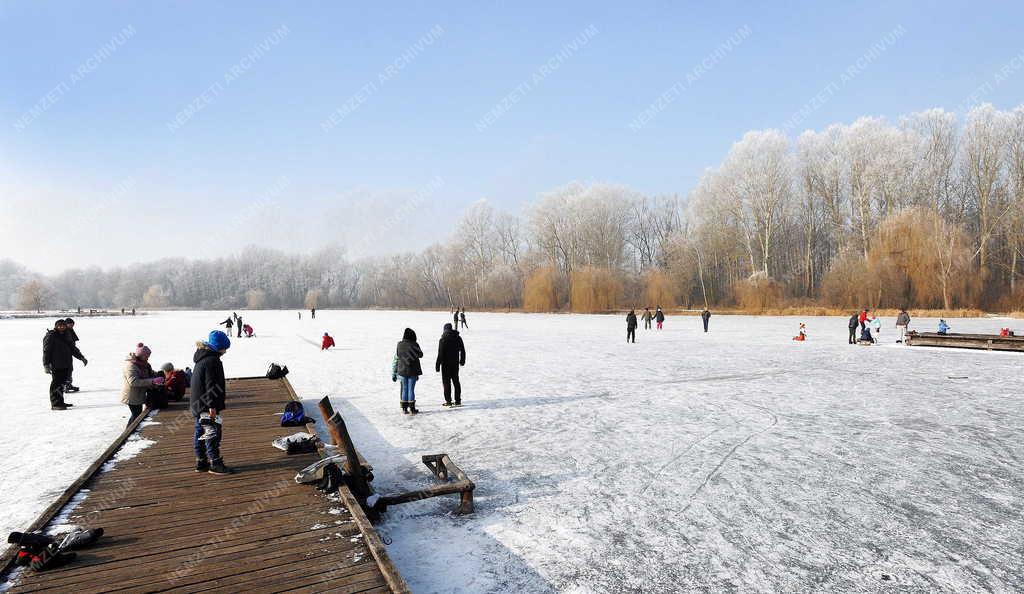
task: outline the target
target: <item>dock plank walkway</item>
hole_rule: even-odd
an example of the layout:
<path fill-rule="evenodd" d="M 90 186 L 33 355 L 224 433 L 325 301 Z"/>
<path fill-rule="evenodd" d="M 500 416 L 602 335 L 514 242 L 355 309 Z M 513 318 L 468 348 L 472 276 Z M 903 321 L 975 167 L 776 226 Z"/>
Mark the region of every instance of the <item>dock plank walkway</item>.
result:
<path fill-rule="evenodd" d="M 93 547 L 78 551 L 78 558 L 70 565 L 38 573 L 14 570 L 8 592 L 72 591 L 78 594 L 109 592 L 404 592 L 408 590 L 384 551 L 380 539 L 346 489 L 331 499 L 307 485 L 294 483 L 295 472 L 320 458 L 316 453 L 289 456 L 271 445 L 271 440 L 303 429 L 279 427 L 279 413 L 295 393 L 285 379 L 244 378 L 229 380 L 222 451 L 226 463 L 237 471 L 235 475 L 221 476 L 195 472 L 191 441 L 194 424 L 185 403 L 175 403 L 139 426 L 122 451 L 139 447 L 141 439 L 154 442 L 133 457 L 118 460 L 89 479 L 56 521 L 87 527 L 103 527 L 106 535 Z M 39 525 L 53 524 L 52 518 L 41 518 Z"/>

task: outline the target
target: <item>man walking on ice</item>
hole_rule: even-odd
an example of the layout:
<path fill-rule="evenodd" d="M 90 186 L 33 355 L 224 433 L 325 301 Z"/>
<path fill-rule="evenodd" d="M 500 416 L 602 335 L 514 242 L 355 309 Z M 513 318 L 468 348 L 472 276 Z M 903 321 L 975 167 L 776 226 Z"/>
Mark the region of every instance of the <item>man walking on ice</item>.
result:
<path fill-rule="evenodd" d="M 461 386 L 459 376 L 459 367 L 465 365 L 466 352 L 463 341 L 457 330 L 453 329 L 452 324 L 444 324 L 443 333 L 439 342 L 437 358 L 435 364 L 435 371 L 442 374 L 443 391 L 445 402 L 442 406 L 448 407 L 453 406 L 461 406 Z M 452 388 L 454 384 L 454 404 L 452 400 Z"/>
<path fill-rule="evenodd" d="M 636 332 L 637 324 L 637 317 L 634 310 L 631 309 L 626 317 L 627 325 L 627 344 L 632 338 L 632 342 L 635 343 Z"/>

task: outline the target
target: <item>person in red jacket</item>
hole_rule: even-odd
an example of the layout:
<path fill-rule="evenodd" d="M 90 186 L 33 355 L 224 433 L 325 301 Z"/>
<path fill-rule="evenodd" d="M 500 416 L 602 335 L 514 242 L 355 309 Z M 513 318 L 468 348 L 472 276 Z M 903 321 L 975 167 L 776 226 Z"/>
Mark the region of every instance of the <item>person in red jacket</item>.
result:
<path fill-rule="evenodd" d="M 863 309 L 859 317 L 859 321 L 861 332 L 865 329 L 868 318 L 868 309 Z"/>
<path fill-rule="evenodd" d="M 169 399 L 177 401 L 182 400 L 190 383 L 184 371 L 179 369 L 175 369 L 172 363 L 166 363 L 160 367 L 165 379 L 164 386 L 168 394 Z"/>
<path fill-rule="evenodd" d="M 245 334 L 247 338 L 251 338 L 254 334 L 254 330 L 251 325 L 247 324 L 244 324 L 242 329 Z"/>
<path fill-rule="evenodd" d="M 329 335 L 326 331 L 323 336 L 322 343 L 322 350 L 326 350 L 331 347 L 335 346 L 335 342 L 333 338 L 329 336 Z"/>

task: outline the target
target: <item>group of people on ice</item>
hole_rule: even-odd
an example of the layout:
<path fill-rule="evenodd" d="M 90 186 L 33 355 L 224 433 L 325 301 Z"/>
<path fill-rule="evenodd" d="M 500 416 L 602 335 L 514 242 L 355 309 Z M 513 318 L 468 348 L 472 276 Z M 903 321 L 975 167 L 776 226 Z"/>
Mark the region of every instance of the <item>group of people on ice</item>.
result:
<path fill-rule="evenodd" d="M 233 328 L 237 328 L 237 338 L 241 338 L 243 335 L 243 331 L 247 338 L 251 338 L 254 334 L 254 330 L 252 326 L 246 323 L 243 323 L 242 317 L 233 312 L 231 316 L 222 322 L 218 324 L 226 327 L 226 334 L 230 336 Z"/>
<path fill-rule="evenodd" d="M 642 316 L 645 330 L 651 329 L 652 325 L 652 320 L 655 322 L 657 330 L 662 330 L 666 317 L 660 305 L 652 313 L 649 307 L 645 307 Z M 626 316 L 627 334 L 626 341 L 635 343 L 638 320 L 635 310 L 632 308 Z M 708 332 L 709 324 L 711 313 L 706 307 L 700 314 L 703 325 L 704 333 Z"/>
<path fill-rule="evenodd" d="M 881 319 L 873 314 L 866 308 L 850 316 L 848 324 L 849 335 L 848 344 L 876 344 L 882 328 Z M 896 343 L 903 343 L 911 320 L 910 316 L 905 308 L 901 308 L 896 320 L 895 325 L 899 333 Z"/>
<path fill-rule="evenodd" d="M 74 329 L 74 320 L 70 318 L 56 320 L 53 328 L 47 331 L 43 339 L 43 363 L 44 371 L 51 376 L 49 388 L 49 398 L 52 410 L 63 411 L 74 405 L 65 401 L 64 396 L 65 392 L 78 392 L 79 388 L 72 385 L 73 365 L 74 358 L 80 360 L 84 367 L 89 362 L 76 345 L 79 340 L 78 336 Z"/>
<path fill-rule="evenodd" d="M 393 382 L 400 382 L 400 403 L 403 414 L 417 414 L 415 388 L 418 379 L 423 374 L 420 359 L 425 355 L 418 343 L 415 331 L 409 327 L 404 329 L 402 340 L 397 343 L 391 369 Z M 444 400 L 443 407 L 457 407 L 462 405 L 462 393 L 459 375 L 460 367 L 464 366 L 466 361 L 466 349 L 459 331 L 455 329 L 451 323 L 446 323 L 439 341 L 435 363 L 435 371 L 441 374 Z"/>

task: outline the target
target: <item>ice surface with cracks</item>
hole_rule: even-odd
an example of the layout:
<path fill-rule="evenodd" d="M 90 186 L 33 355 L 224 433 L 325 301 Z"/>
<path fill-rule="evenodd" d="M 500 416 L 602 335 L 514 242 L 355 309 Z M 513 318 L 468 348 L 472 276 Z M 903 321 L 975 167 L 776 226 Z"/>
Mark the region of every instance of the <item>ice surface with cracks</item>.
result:
<path fill-rule="evenodd" d="M 236 340 L 224 361 L 229 376 L 261 375 L 271 360 L 290 366 L 290 379 L 312 413 L 320 396 L 329 394 L 364 456 L 374 465 L 378 493 L 395 493 L 434 483 L 419 457 L 446 451 L 477 484 L 475 515 L 454 516 L 455 496 L 391 507 L 378 527 L 399 569 L 416 592 L 562 591 L 599 592 L 718 590 L 1011 590 L 1024 581 L 1021 446 L 1020 354 L 896 346 L 894 321 L 887 318 L 877 347 L 846 345 L 846 318 L 712 317 L 710 334 L 701 333 L 698 318 L 669 315 L 664 331 L 639 331 L 637 344 L 626 344 L 624 317 L 467 313 L 467 364 L 462 373 L 464 407 L 445 410 L 433 359 L 446 312 L 320 311 L 315 320 L 297 320 L 293 312 L 244 312 L 259 337 Z M 74 372 L 83 391 L 68 398 L 77 405 L 68 412 L 50 412 L 38 351 L 47 320 L 0 321 L 0 398 L 19 413 L 0 416 L 4 436 L 1 498 L 3 532 L 25 527 L 119 434 L 129 412 L 118 397 L 124 355 L 141 339 L 154 349 L 154 361 L 188 365 L 196 341 L 226 316 L 224 312 L 187 312 L 132 318 L 80 319 L 77 328 L 89 365 Z M 402 416 L 389 370 L 394 347 L 406 326 L 416 329 L 425 353 L 415 416 Z M 1002 319 L 949 320 L 954 331 L 992 331 L 1024 323 Z M 340 348 L 321 353 L 316 339 L 328 330 Z M 807 323 L 808 342 L 792 342 L 800 321 Z M 915 319 L 911 327 L 932 331 L 937 320 Z"/>

